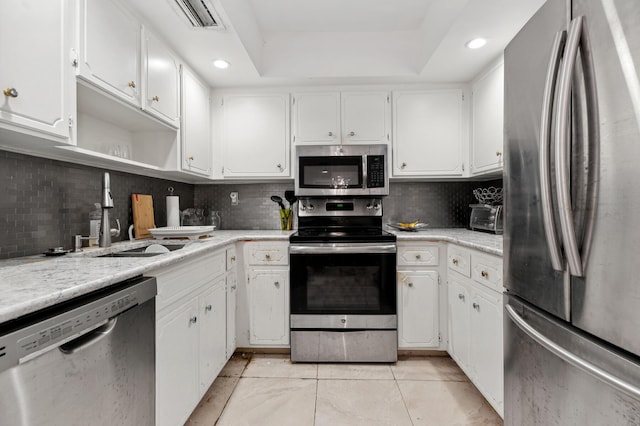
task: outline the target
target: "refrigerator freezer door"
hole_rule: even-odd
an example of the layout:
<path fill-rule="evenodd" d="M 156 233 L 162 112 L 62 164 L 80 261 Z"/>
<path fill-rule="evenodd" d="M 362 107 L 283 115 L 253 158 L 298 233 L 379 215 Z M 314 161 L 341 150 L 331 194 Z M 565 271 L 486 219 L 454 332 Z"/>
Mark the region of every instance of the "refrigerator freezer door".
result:
<path fill-rule="evenodd" d="M 548 0 L 505 49 L 505 130 L 507 140 L 505 144 L 505 219 L 504 228 L 505 288 L 549 312 L 566 320 L 570 319 L 569 280 L 567 273 L 553 270 L 543 223 L 542 189 L 540 184 L 539 157 L 540 129 L 547 72 L 556 35 L 567 28 L 568 18 L 567 2 L 560 0 Z"/>
<path fill-rule="evenodd" d="M 630 352 L 640 355 L 640 276 L 637 257 L 640 252 L 640 227 L 637 222 L 640 215 L 640 192 L 637 187 L 640 180 L 640 53 L 640 1 L 609 0 L 595 1 L 573 0 L 573 17 L 584 16 L 584 24 L 589 36 L 598 96 L 600 143 L 600 177 L 591 253 L 585 264 L 584 278 L 572 278 L 571 291 L 572 322 L 576 326 Z M 574 107 L 574 139 L 581 140 L 579 109 Z M 583 105 L 582 92 L 574 89 L 574 105 Z"/>
<path fill-rule="evenodd" d="M 505 296 L 505 425 L 623 425 L 640 424 L 640 365 L 637 358 L 627 356 L 593 340 L 572 327 L 549 316 L 512 296 Z M 561 348 L 561 355 L 554 354 L 553 346 Z"/>

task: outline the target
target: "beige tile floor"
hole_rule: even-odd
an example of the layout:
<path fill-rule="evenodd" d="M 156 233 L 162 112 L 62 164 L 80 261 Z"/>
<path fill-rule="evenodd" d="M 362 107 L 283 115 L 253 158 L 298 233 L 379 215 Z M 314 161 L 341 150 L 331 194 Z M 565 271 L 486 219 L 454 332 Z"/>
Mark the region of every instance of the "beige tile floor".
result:
<path fill-rule="evenodd" d="M 236 354 L 227 364 L 185 425 L 192 426 L 260 426 L 279 425 L 311 426 L 444 425 L 502 425 L 502 420 L 453 361 L 447 357 L 418 357 L 402 359 L 393 365 L 379 364 L 292 364 L 287 355 L 248 355 Z"/>

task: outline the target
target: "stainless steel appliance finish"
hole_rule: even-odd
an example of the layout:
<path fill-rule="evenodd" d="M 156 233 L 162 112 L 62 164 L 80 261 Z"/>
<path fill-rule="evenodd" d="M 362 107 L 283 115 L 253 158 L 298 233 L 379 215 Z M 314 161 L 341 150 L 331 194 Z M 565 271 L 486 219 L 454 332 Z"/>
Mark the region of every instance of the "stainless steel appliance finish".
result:
<path fill-rule="evenodd" d="M 291 360 L 295 362 L 393 362 L 397 360 L 396 237 L 382 230 L 382 201 L 375 198 L 301 198 L 299 205 L 299 231 L 290 237 L 290 294 Z"/>
<path fill-rule="evenodd" d="M 0 325 L 0 423 L 13 426 L 42 425 L 153 425 L 155 421 L 155 306 L 156 284 L 155 278 L 137 278 Z"/>
<path fill-rule="evenodd" d="M 470 206 L 472 210 L 470 218 L 470 228 L 473 230 L 481 230 L 491 232 L 497 234 L 503 234 L 503 206 L 501 205 L 471 204 Z"/>
<path fill-rule="evenodd" d="M 505 327 L 505 424 L 640 424 L 640 380 L 640 283 L 635 265 L 640 249 L 640 228 L 636 225 L 640 196 L 637 185 L 640 131 L 640 79 L 637 67 L 640 63 L 640 3 L 610 0 L 548 0 L 505 50 L 505 228 L 504 235 L 506 304 Z M 624 368 L 620 368 L 620 357 L 624 358 Z"/>
<path fill-rule="evenodd" d="M 296 166 L 295 187 L 295 195 L 299 196 L 344 197 L 389 195 L 389 186 L 387 145 L 348 145 L 296 146 L 295 162 Z"/>

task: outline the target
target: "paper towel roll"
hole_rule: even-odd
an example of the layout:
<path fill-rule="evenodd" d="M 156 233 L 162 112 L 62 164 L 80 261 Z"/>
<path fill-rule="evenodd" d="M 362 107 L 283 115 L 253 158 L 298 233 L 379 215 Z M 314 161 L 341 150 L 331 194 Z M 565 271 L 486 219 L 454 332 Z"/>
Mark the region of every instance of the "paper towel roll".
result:
<path fill-rule="evenodd" d="M 167 220 L 167 227 L 175 227 L 180 226 L 179 211 L 179 196 L 166 196 Z"/>

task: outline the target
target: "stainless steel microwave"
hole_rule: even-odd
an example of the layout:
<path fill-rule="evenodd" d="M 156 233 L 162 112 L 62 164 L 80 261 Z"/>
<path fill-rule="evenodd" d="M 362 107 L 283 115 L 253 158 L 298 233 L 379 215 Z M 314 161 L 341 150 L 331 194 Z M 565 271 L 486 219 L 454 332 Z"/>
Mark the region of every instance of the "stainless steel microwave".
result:
<path fill-rule="evenodd" d="M 295 192 L 297 196 L 350 196 L 389 195 L 389 180 L 387 170 L 387 145 L 346 145 L 296 146 L 296 163 Z"/>

